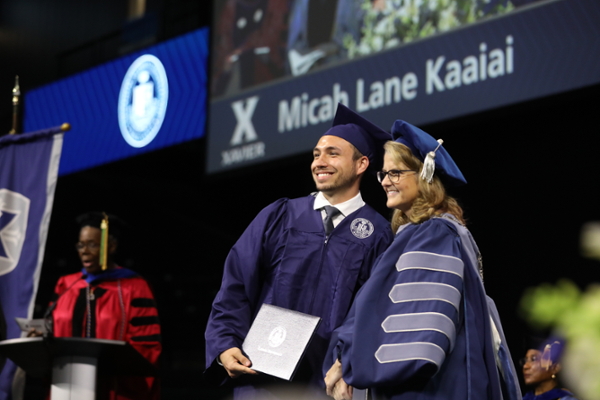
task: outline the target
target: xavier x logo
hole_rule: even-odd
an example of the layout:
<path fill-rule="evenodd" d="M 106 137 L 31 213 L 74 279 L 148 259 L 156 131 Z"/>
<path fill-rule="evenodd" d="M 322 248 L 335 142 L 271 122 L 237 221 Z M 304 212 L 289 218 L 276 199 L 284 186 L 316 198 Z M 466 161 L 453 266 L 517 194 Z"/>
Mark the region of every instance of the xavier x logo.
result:
<path fill-rule="evenodd" d="M 30 201 L 28 198 L 19 193 L 11 191 L 7 189 L 0 189 L 0 276 L 10 272 L 15 268 L 19 261 L 26 235 Z"/>
<path fill-rule="evenodd" d="M 6 212 L 8 211 L 0 211 L 0 232 L 2 232 L 4 228 L 10 224 L 16 215 L 17 214 Z M 1 236 L 0 237 L 0 257 L 3 257 L 8 258 L 8 255 L 4 247 L 4 245 Z"/>
<path fill-rule="evenodd" d="M 254 141 L 258 139 L 257 135 L 252 122 L 252 118 L 259 99 L 258 95 L 247 99 L 234 102 L 231 105 L 237 120 L 237 124 L 232 138 L 230 142 L 230 146 L 236 146 L 245 143 Z"/>

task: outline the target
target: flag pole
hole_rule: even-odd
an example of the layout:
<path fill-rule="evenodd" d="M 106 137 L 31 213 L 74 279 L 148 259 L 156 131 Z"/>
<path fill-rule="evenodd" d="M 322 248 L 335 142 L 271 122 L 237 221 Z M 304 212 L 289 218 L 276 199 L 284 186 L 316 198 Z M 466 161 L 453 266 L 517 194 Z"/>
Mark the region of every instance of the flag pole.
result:
<path fill-rule="evenodd" d="M 8 133 L 13 135 L 17 133 L 18 115 L 20 94 L 19 78 L 17 74 L 15 81 L 15 86 L 12 90 L 13 98 L 12 96 L 13 110 L 12 130 Z"/>

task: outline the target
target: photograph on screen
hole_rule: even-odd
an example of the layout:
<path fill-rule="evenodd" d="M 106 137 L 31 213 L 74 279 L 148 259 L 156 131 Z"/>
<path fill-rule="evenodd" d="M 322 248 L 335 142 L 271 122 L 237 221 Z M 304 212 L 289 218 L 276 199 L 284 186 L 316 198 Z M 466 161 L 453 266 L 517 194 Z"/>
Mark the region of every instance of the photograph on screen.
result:
<path fill-rule="evenodd" d="M 207 163 L 207 173 L 214 173 L 265 162 L 311 150 L 319 136 L 330 127 L 337 104 L 341 103 L 382 126 L 390 126 L 398 117 L 421 126 L 589 86 L 600 82 L 600 71 L 597 67 L 600 49 L 600 3 L 586 0 L 461 0 L 355 0 L 337 1 L 311 0 L 222 0 L 215 3 L 216 18 L 212 40 Z"/>
<path fill-rule="evenodd" d="M 216 0 L 214 9 L 213 44 L 211 90 L 211 98 L 232 96 L 242 91 L 279 78 L 299 76 L 324 66 L 334 65 L 340 62 L 366 56 L 495 16 L 506 14 L 524 5 L 544 0 L 347 0 Z"/>

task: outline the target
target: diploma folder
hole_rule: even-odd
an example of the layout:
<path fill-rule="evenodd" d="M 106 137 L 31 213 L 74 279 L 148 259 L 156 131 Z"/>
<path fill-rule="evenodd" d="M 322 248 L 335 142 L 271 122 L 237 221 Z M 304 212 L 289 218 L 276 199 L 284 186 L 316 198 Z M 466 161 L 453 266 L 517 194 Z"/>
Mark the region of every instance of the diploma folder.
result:
<path fill-rule="evenodd" d="M 320 321 L 319 317 L 314 316 L 268 304 L 263 304 L 256 317 L 242 345 L 244 351 L 252 363 L 251 369 L 286 380 L 291 380 Z"/>

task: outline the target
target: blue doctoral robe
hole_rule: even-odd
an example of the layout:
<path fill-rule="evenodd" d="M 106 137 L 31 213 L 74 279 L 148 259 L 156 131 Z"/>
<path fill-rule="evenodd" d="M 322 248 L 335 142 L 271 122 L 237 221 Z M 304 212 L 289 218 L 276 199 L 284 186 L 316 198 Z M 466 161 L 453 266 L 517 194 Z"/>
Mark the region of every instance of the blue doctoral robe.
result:
<path fill-rule="evenodd" d="M 523 400 L 577 400 L 572 393 L 565 389 L 555 388 L 536 396 L 532 390 L 532 392 L 528 392 L 523 396 Z"/>
<path fill-rule="evenodd" d="M 222 284 L 213 304 L 206 331 L 206 374 L 210 376 L 216 371 L 223 371 L 223 367 L 217 365 L 216 358 L 222 352 L 232 347 L 240 348 L 252 322 L 261 305 L 266 303 L 321 317 L 321 322 L 303 360 L 304 370 L 297 373 L 294 382 L 309 382 L 311 386 L 324 388 L 323 377 L 321 370 L 332 331 L 342 323 L 358 290 L 366 280 L 376 259 L 387 247 L 393 238 L 389 222 L 367 204 L 344 218 L 335 228 L 328 238 L 325 237 L 321 211 L 313 209 L 314 196 L 295 199 L 280 199 L 263 209 L 245 231 L 231 250 L 225 262 Z M 235 380 L 237 397 L 244 390 L 250 391 L 260 380 L 252 376 L 244 376 Z"/>
<path fill-rule="evenodd" d="M 408 224 L 401 227 L 393 242 L 374 267 L 370 278 L 357 295 L 347 320 L 334 334 L 324 370 L 328 370 L 337 357 L 341 361 L 344 381 L 358 389 L 369 388 L 373 399 L 414 400 L 463 400 L 521 399 L 516 375 L 493 304 L 485 293 L 479 271 L 478 250 L 468 231 L 448 216 L 433 218 L 420 224 Z M 500 353 L 503 373 L 499 373 L 495 358 L 496 352 L 493 342 L 491 318 L 493 318 L 503 342 Z"/>

